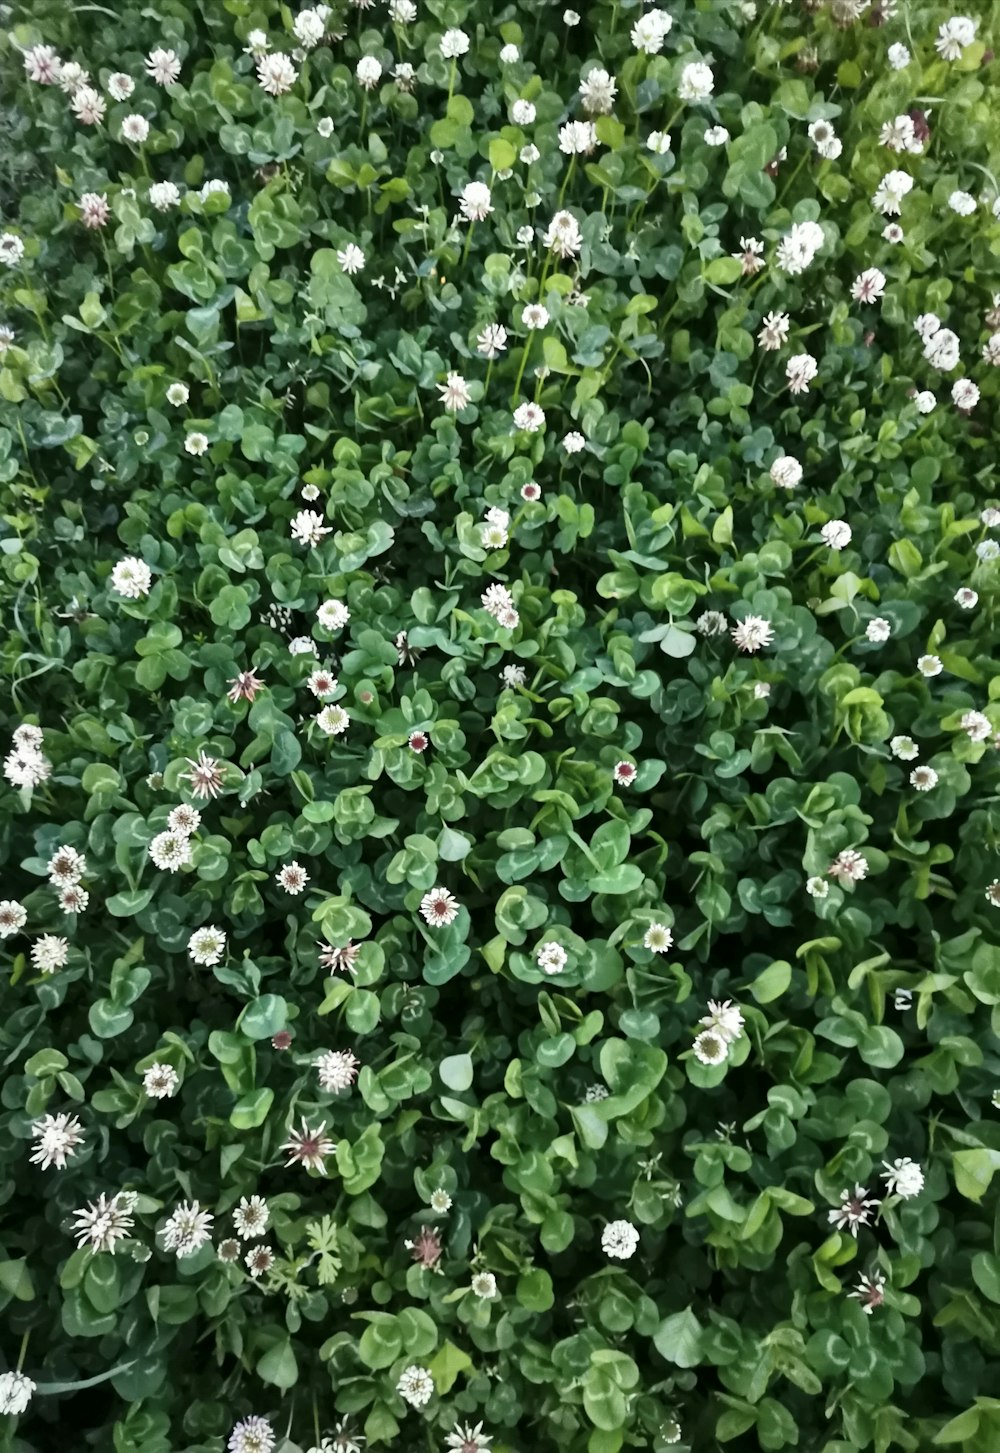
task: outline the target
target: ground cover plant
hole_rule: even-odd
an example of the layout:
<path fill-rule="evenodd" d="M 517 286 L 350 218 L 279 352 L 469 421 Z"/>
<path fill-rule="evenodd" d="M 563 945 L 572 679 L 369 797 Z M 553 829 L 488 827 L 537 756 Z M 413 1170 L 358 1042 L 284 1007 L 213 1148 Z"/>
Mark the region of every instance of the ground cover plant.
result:
<path fill-rule="evenodd" d="M 894 0 L 673 0 L 669 5 L 393 0 L 299 10 L 246 0 L 108 6 L 39 0 L 3 9 L 0 185 L 0 845 L 0 1448 L 19 1453 L 298 1453 L 802 1449 L 806 1453 L 1000 1447 L 1000 1053 L 1000 894 L 997 403 L 1000 386 L 1000 161 L 996 12 Z"/>

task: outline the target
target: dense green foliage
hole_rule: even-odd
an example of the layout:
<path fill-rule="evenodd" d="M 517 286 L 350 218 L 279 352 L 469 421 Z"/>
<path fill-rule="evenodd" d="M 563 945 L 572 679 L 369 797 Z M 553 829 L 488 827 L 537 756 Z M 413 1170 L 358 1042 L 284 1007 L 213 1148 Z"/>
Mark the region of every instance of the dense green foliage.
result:
<path fill-rule="evenodd" d="M 578 16 L 535 0 L 397 0 L 297 14 L 268 0 L 105 6 L 37 0 L 8 7 L 0 49 L 6 145 L 0 163 L 0 846 L 0 1062 L 0 1449 L 140 1453 L 358 1453 L 359 1448 L 506 1453 L 687 1449 L 994 1453 L 1000 1442 L 999 1118 L 1000 892 L 997 406 L 1000 384 L 1000 155 L 994 7 L 968 19 L 921 0 L 671 0 L 667 25 L 623 0 L 598 0 Z"/>

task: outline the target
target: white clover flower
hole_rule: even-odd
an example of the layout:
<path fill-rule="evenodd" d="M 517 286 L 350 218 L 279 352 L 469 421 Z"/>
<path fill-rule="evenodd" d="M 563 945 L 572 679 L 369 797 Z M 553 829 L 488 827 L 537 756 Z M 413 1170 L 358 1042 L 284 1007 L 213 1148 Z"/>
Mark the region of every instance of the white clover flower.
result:
<path fill-rule="evenodd" d="M 808 879 L 806 883 L 806 892 L 812 897 L 821 900 L 826 898 L 829 893 L 830 886 L 825 878 L 814 876 Z"/>
<path fill-rule="evenodd" d="M 580 452 L 586 447 L 586 440 L 583 434 L 578 431 L 570 431 L 564 437 L 562 441 L 562 445 L 568 455 L 572 455 Z"/>
<path fill-rule="evenodd" d="M 148 198 L 151 206 L 158 211 L 166 211 L 180 204 L 181 194 L 179 189 L 173 182 L 165 181 L 166 182 L 155 183 L 149 188 Z"/>
<path fill-rule="evenodd" d="M 749 613 L 739 621 L 731 631 L 732 640 L 740 650 L 752 654 L 771 644 L 774 638 L 773 628 L 766 619 Z"/>
<path fill-rule="evenodd" d="M 455 59 L 469 52 L 470 46 L 470 38 L 464 31 L 458 28 L 450 28 L 441 37 L 440 48 L 442 56 L 447 59 Z"/>
<path fill-rule="evenodd" d="M 727 1045 L 733 1043 L 741 1035 L 744 1025 L 744 1018 L 740 1009 L 729 1000 L 719 1002 L 710 1000 L 708 1004 L 708 1013 L 698 1021 L 700 1025 L 720 1035 Z"/>
<path fill-rule="evenodd" d="M 338 263 L 345 273 L 352 276 L 365 268 L 366 256 L 363 250 L 353 242 L 347 244 L 336 254 Z"/>
<path fill-rule="evenodd" d="M 534 123 L 537 114 L 535 105 L 530 101 L 523 99 L 517 99 L 512 104 L 510 111 L 511 123 L 518 126 L 526 126 Z"/>
<path fill-rule="evenodd" d="M 921 675 L 927 678 L 937 676 L 943 669 L 943 664 L 938 656 L 930 652 L 919 657 L 917 661 L 917 668 Z"/>
<path fill-rule="evenodd" d="M 18 1416 L 27 1410 L 36 1387 L 35 1382 L 20 1371 L 13 1370 L 0 1374 L 0 1414 Z"/>
<path fill-rule="evenodd" d="M 388 9 L 389 17 L 395 24 L 409 24 L 416 20 L 418 12 L 414 0 L 391 0 Z M 344 1450 L 344 1453 L 349 1453 L 349 1450 Z"/>
<path fill-rule="evenodd" d="M 850 525 L 841 520 L 835 520 L 824 524 L 820 532 L 825 544 L 831 548 L 838 551 L 844 549 L 850 544 L 852 537 L 852 531 Z"/>
<path fill-rule="evenodd" d="M 643 948 L 658 954 L 668 953 L 674 942 L 672 930 L 667 926 L 659 923 L 654 923 L 647 928 L 643 938 Z"/>
<path fill-rule="evenodd" d="M 714 90 L 714 77 L 711 67 L 702 62 L 693 62 L 684 66 L 681 74 L 677 93 L 680 100 L 687 102 L 699 102 L 708 98 Z"/>
<path fill-rule="evenodd" d="M 611 114 L 618 88 L 615 78 L 603 68 L 595 67 L 590 69 L 579 85 L 579 93 L 583 107 L 591 115 Z"/>
<path fill-rule="evenodd" d="M 977 385 L 969 379 L 963 378 L 956 381 L 952 387 L 952 400 L 956 407 L 962 411 L 967 412 L 974 408 L 980 399 L 980 391 Z"/>
<path fill-rule="evenodd" d="M 1000 554 L 1000 546 L 994 540 L 986 540 L 977 544 L 975 548 L 975 552 L 981 563 L 990 563 L 997 559 Z"/>
<path fill-rule="evenodd" d="M 258 55 L 256 62 L 257 79 L 262 90 L 275 97 L 285 94 L 290 91 L 298 78 L 298 72 L 290 57 L 281 52 Z"/>
<path fill-rule="evenodd" d="M 923 792 L 930 791 L 936 786 L 939 779 L 936 770 L 925 765 L 914 768 L 909 777 L 910 784 L 917 790 Z"/>
<path fill-rule="evenodd" d="M 808 384 L 814 380 L 818 373 L 818 364 L 816 359 L 806 351 L 788 359 L 786 366 L 786 376 L 791 394 L 796 395 L 801 393 L 808 392 Z"/>
<path fill-rule="evenodd" d="M 772 311 L 767 313 L 763 319 L 761 329 L 757 336 L 758 345 L 765 351 L 777 351 L 787 342 L 790 326 L 790 316 L 786 313 Z"/>
<path fill-rule="evenodd" d="M 954 595 L 954 600 L 962 609 L 969 610 L 974 609 L 978 603 L 979 597 L 976 591 L 968 587 L 962 587 Z"/>
<path fill-rule="evenodd" d="M 887 58 L 891 69 L 897 71 L 903 69 L 909 64 L 911 57 L 910 52 L 906 46 L 898 42 L 890 45 L 887 52 Z"/>
<path fill-rule="evenodd" d="M 212 1214 L 201 1209 L 200 1203 L 196 1200 L 179 1204 L 168 1218 L 162 1229 L 164 1249 L 176 1252 L 177 1257 L 191 1255 L 209 1240 L 214 1219 Z"/>
<path fill-rule="evenodd" d="M 776 459 L 770 467 L 769 474 L 772 481 L 779 487 L 787 490 L 796 487 L 801 481 L 803 477 L 803 469 L 801 463 L 792 456 L 784 455 Z"/>
<path fill-rule="evenodd" d="M 914 184 L 913 179 L 909 174 L 898 170 L 892 170 L 884 175 L 872 199 L 872 205 L 884 215 L 899 215 L 902 202 L 912 189 Z"/>
<path fill-rule="evenodd" d="M 640 17 L 633 26 L 630 35 L 632 44 L 638 52 L 649 54 L 658 54 L 662 49 L 666 37 L 672 28 L 673 20 L 667 12 L 653 8 Z"/>
<path fill-rule="evenodd" d="M 109 76 L 106 86 L 107 91 L 114 101 L 121 102 L 127 100 L 133 93 L 135 85 L 133 78 L 128 73 L 116 72 Z"/>
<path fill-rule="evenodd" d="M 776 265 L 791 276 L 796 276 L 805 270 L 812 262 L 825 241 L 823 229 L 815 222 L 807 220 L 793 225 L 789 233 L 780 242 L 776 256 Z"/>
<path fill-rule="evenodd" d="M 308 547 L 316 547 L 321 543 L 324 537 L 332 532 L 332 528 L 325 525 L 324 516 L 313 510 L 302 510 L 297 512 L 290 522 L 290 535 L 295 541 Z"/>
<path fill-rule="evenodd" d="M 127 1240 L 134 1225 L 133 1213 L 137 1199 L 134 1192 L 122 1191 L 109 1196 L 103 1193 L 85 1207 L 76 1210 L 72 1233 L 77 1237 L 78 1249 L 89 1248 L 96 1252 L 116 1253 L 118 1241 Z"/>
<path fill-rule="evenodd" d="M 841 1204 L 828 1212 L 828 1222 L 841 1230 L 848 1230 L 856 1240 L 859 1227 L 868 1225 L 872 1209 L 879 1205 L 878 1199 L 870 1197 L 867 1190 L 856 1183 L 853 1194 L 846 1188 L 841 1194 Z"/>
<path fill-rule="evenodd" d="M 520 52 L 518 47 L 512 43 L 507 43 L 500 49 L 499 58 L 502 64 L 507 65 L 511 65 L 517 63 L 520 59 Z"/>
<path fill-rule="evenodd" d="M 468 221 L 483 221 L 493 210 L 490 187 L 479 181 L 473 181 L 466 184 L 459 199 L 459 205 L 461 213 Z"/>
<path fill-rule="evenodd" d="M 323 1052 L 314 1062 L 321 1088 L 327 1092 L 338 1093 L 351 1087 L 356 1080 L 360 1063 L 352 1052 L 344 1050 Z"/>
<path fill-rule="evenodd" d="M 312 49 L 322 41 L 325 31 L 325 23 L 324 18 L 317 9 L 305 9 L 295 17 L 292 28 L 296 38 L 304 48 L 308 50 Z"/>
<path fill-rule="evenodd" d="M 492 359 L 498 356 L 506 350 L 508 345 L 508 334 L 506 329 L 502 324 L 492 323 L 485 326 L 478 335 L 476 341 L 477 351 L 488 359 Z"/>
<path fill-rule="evenodd" d="M 182 382 L 172 382 L 166 390 L 166 397 L 168 402 L 173 406 L 177 407 L 182 405 L 188 401 L 190 395 L 188 386 Z"/>
<path fill-rule="evenodd" d="M 29 1158 L 30 1163 L 39 1165 L 43 1171 L 54 1165 L 59 1170 L 64 1169 L 68 1160 L 75 1156 L 84 1139 L 83 1127 L 75 1115 L 60 1113 L 55 1115 L 47 1114 L 31 1123 L 31 1135 L 36 1144 Z"/>
<path fill-rule="evenodd" d="M 103 97 L 95 90 L 88 86 L 81 86 L 73 95 L 71 101 L 71 107 L 77 119 L 84 125 L 98 125 L 104 118 L 106 111 L 106 103 Z"/>
<path fill-rule="evenodd" d="M 434 1392 L 433 1379 L 427 1370 L 414 1363 L 404 1369 L 397 1382 L 396 1389 L 401 1398 L 415 1408 L 421 1408 L 429 1402 Z"/>
<path fill-rule="evenodd" d="M 974 197 L 966 191 L 957 189 L 948 196 L 948 205 L 950 209 L 960 216 L 969 216 L 976 212 L 976 202 Z"/>
<path fill-rule="evenodd" d="M 884 295 L 886 284 L 886 276 L 877 268 L 870 268 L 865 270 L 855 279 L 851 289 L 851 294 L 854 299 L 865 304 L 872 304 Z"/>
<path fill-rule="evenodd" d="M 213 966 L 221 961 L 226 951 L 227 941 L 226 934 L 212 924 L 195 931 L 188 940 L 188 953 L 193 961 L 202 966 Z"/>
<path fill-rule="evenodd" d="M 871 642 L 881 644 L 888 640 L 891 634 L 891 627 L 889 622 L 881 617 L 873 617 L 866 626 L 866 638 Z"/>
<path fill-rule="evenodd" d="M 936 405 L 936 398 L 932 391 L 927 390 L 919 392 L 916 396 L 914 401 L 917 408 L 920 413 L 925 415 L 931 413 Z"/>
<path fill-rule="evenodd" d="M 350 719 L 347 711 L 339 705 L 328 705 L 321 709 L 314 719 L 317 725 L 324 734 L 330 736 L 339 736 L 347 731 Z"/>
<path fill-rule="evenodd" d="M 534 434 L 545 427 L 545 413 L 538 405 L 527 401 L 516 408 L 513 415 L 513 421 L 515 428 L 524 430 Z"/>
<path fill-rule="evenodd" d="M 622 1218 L 609 1223 L 603 1228 L 601 1241 L 602 1249 L 606 1255 L 614 1259 L 627 1260 L 633 1256 L 639 1245 L 639 1232 L 633 1223 Z"/>
<path fill-rule="evenodd" d="M 25 248 L 23 241 L 14 234 L 6 232 L 0 234 L 0 263 L 10 268 L 17 266 L 24 256 Z"/>
<path fill-rule="evenodd" d="M 719 147 L 727 144 L 731 138 L 728 130 L 724 127 L 717 125 L 706 129 L 704 133 L 703 139 L 706 144 L 713 147 Z"/>
<path fill-rule="evenodd" d="M 654 131 L 649 134 L 646 143 L 647 149 L 655 155 L 664 155 L 671 151 L 671 139 L 669 133 L 664 131 Z"/>
<path fill-rule="evenodd" d="M 904 735 L 897 735 L 892 737 L 889 744 L 891 753 L 900 760 L 907 761 L 913 760 L 918 756 L 919 750 L 916 744 L 911 737 Z"/>
<path fill-rule="evenodd" d="M 186 435 L 184 443 L 185 451 L 192 456 L 199 457 L 205 454 L 209 446 L 209 439 L 202 431 L 192 431 Z"/>
<path fill-rule="evenodd" d="M 444 1189 L 439 1188 L 432 1191 L 430 1198 L 430 1205 L 435 1214 L 440 1215 L 447 1213 L 453 1204 L 451 1195 Z"/>
<path fill-rule="evenodd" d="M 472 1276 L 471 1283 L 471 1289 L 474 1295 L 483 1300 L 494 1300 L 500 1295 L 495 1275 L 489 1272 L 480 1272 Z"/>
<path fill-rule="evenodd" d="M 460 905 L 458 899 L 445 888 L 438 885 L 425 893 L 420 901 L 419 910 L 422 917 L 430 926 L 447 926 L 454 922 L 458 915 Z"/>
<path fill-rule="evenodd" d="M 5 939 L 19 932 L 27 922 L 27 912 L 21 903 L 15 900 L 5 899 L 0 901 L 0 939 Z"/>
<path fill-rule="evenodd" d="M 587 154 L 594 150 L 597 144 L 597 137 L 595 123 L 588 121 L 571 121 L 562 126 L 559 131 L 559 148 L 562 153 L 568 155 Z"/>
<path fill-rule="evenodd" d="M 23 65 L 27 79 L 35 84 L 52 85 L 59 84 L 63 64 L 52 45 L 40 44 L 26 49 L 23 54 Z"/>
<path fill-rule="evenodd" d="M 834 878 L 842 888 L 848 884 L 863 881 L 867 875 L 869 867 L 867 859 L 855 849 L 844 849 L 837 856 L 828 869 L 828 875 Z"/>
<path fill-rule="evenodd" d="M 704 1029 L 696 1037 L 692 1046 L 694 1054 L 700 1063 L 710 1066 L 715 1066 L 722 1063 L 727 1059 L 729 1046 L 728 1042 L 716 1029 Z"/>
<path fill-rule="evenodd" d="M 335 599 L 328 599 L 321 604 L 317 611 L 317 619 L 320 625 L 331 632 L 345 627 L 350 619 L 350 612 L 348 608 L 342 601 Z"/>
<path fill-rule="evenodd" d="M 952 17 L 940 25 L 935 43 L 935 48 L 942 59 L 949 61 L 955 61 L 961 59 L 964 49 L 974 42 L 978 21 L 965 17 Z"/>
<path fill-rule="evenodd" d="M 160 1099 L 172 1097 L 175 1093 L 180 1083 L 177 1071 L 170 1065 L 157 1062 L 147 1068 L 143 1076 L 143 1091 L 150 1099 Z"/>
<path fill-rule="evenodd" d="M 181 70 L 181 61 L 173 50 L 162 48 L 153 49 L 146 59 L 145 67 L 148 75 L 155 83 L 164 86 L 175 83 L 179 78 Z"/>
<path fill-rule="evenodd" d="M 568 961 L 568 955 L 563 945 L 550 941 L 539 944 L 535 951 L 535 958 L 539 968 L 547 974 L 552 975 L 562 972 L 565 968 Z"/>
<path fill-rule="evenodd" d="M 562 209 L 555 213 L 543 236 L 544 245 L 563 259 L 580 253 L 583 242 L 581 231 L 576 217 L 569 210 Z"/>

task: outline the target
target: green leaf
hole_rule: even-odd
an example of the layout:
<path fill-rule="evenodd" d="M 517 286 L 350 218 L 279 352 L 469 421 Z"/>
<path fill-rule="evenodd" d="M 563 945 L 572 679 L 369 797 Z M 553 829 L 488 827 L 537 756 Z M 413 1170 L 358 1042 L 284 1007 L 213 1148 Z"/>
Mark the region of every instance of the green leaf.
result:
<path fill-rule="evenodd" d="M 695 1367 L 702 1360 L 701 1345 L 702 1328 L 690 1307 L 665 1318 L 653 1336 L 654 1345 L 664 1358 L 683 1368 Z"/>
<path fill-rule="evenodd" d="M 272 994 L 267 994 L 256 999 L 246 1007 L 237 1022 L 237 1029 L 248 1038 L 256 1041 L 270 1038 L 280 1030 L 285 1028 L 287 1020 L 287 1003 L 283 997 Z"/>
<path fill-rule="evenodd" d="M 447 1339 L 438 1350 L 428 1365 L 428 1369 L 434 1381 L 436 1390 L 441 1397 L 450 1392 L 459 1374 L 473 1367 L 472 1359 L 463 1351 Z"/>
<path fill-rule="evenodd" d="M 472 1086 L 474 1073 L 472 1061 L 470 1055 L 466 1053 L 447 1057 L 442 1060 L 439 1066 L 439 1073 L 443 1083 L 456 1092 L 462 1092 L 467 1090 Z"/>
<path fill-rule="evenodd" d="M 298 1381 L 298 1367 L 290 1339 L 286 1336 L 268 1351 L 257 1361 L 256 1372 L 263 1381 L 284 1390 L 291 1388 Z"/>
<path fill-rule="evenodd" d="M 230 1114 L 230 1122 L 237 1130 L 248 1130 L 257 1128 L 263 1124 L 270 1110 L 274 1100 L 274 1091 L 268 1087 L 253 1090 L 241 1097 Z"/>

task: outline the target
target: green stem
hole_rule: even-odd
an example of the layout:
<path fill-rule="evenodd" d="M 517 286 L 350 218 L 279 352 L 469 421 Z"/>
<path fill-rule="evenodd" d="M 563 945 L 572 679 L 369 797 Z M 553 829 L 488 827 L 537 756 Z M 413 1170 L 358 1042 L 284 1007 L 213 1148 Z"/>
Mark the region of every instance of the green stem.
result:
<path fill-rule="evenodd" d="M 452 97 L 457 69 L 457 57 L 452 58 L 449 80 L 448 97 L 449 104 Z"/>
<path fill-rule="evenodd" d="M 570 158 L 570 162 L 566 172 L 558 198 L 556 210 L 561 209 L 568 185 L 575 169 L 576 157 L 576 153 L 573 153 Z"/>
<path fill-rule="evenodd" d="M 781 191 L 776 204 L 780 206 L 792 185 L 797 178 L 799 174 L 809 157 L 810 153 L 807 149 L 803 154 Z"/>
<path fill-rule="evenodd" d="M 519 369 L 512 397 L 515 407 L 519 396 L 521 382 L 523 377 L 529 353 L 530 353 L 533 339 L 533 331 L 529 331 L 523 350 Z"/>
<path fill-rule="evenodd" d="M 461 264 L 464 265 L 468 256 L 473 231 L 476 224 L 474 220 L 470 220 L 466 238 L 461 258 Z"/>
<path fill-rule="evenodd" d="M 24 1332 L 22 1339 L 17 1362 L 17 1372 L 22 1371 L 24 1364 L 31 1333 L 29 1329 Z"/>

